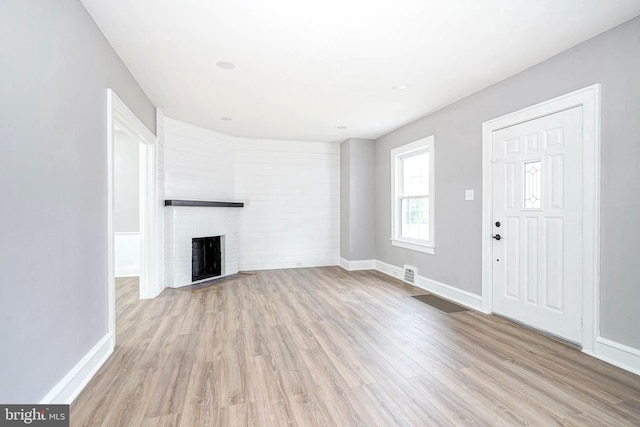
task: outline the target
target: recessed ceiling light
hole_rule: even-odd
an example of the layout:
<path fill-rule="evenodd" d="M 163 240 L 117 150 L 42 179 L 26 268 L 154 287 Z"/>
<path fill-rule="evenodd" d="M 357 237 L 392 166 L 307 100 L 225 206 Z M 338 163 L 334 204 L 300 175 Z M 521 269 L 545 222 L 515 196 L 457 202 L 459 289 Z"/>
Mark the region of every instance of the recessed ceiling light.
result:
<path fill-rule="evenodd" d="M 232 63 L 227 61 L 220 61 L 216 63 L 216 66 L 222 69 L 229 70 L 235 68 L 235 64 Z"/>
<path fill-rule="evenodd" d="M 396 85 L 391 89 L 398 91 L 402 91 L 408 88 L 407 84 L 398 84 L 400 85 Z"/>
<path fill-rule="evenodd" d="M 232 119 L 232 118 L 227 116 L 224 116 L 220 117 L 220 120 L 225 121 L 231 121 Z"/>
<path fill-rule="evenodd" d="M 337 130 L 338 129 L 342 130 L 347 129 L 347 126 L 339 125 L 341 126 L 337 126 Z"/>

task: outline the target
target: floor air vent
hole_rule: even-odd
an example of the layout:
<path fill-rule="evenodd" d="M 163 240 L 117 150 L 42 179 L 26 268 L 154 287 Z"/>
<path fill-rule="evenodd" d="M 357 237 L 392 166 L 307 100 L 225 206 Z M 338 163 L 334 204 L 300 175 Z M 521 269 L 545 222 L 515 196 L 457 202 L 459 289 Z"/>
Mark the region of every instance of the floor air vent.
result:
<path fill-rule="evenodd" d="M 404 281 L 413 285 L 415 281 L 416 269 L 415 267 L 404 265 Z"/>

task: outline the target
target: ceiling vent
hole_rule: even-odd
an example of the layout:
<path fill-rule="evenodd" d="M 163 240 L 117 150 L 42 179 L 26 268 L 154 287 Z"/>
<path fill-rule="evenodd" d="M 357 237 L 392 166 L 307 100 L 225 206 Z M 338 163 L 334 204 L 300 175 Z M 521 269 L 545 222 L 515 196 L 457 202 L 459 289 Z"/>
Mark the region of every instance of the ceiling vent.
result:
<path fill-rule="evenodd" d="M 407 265 L 404 265 L 404 281 L 411 284 L 414 284 L 415 280 L 416 272 L 417 271 L 416 267 L 411 266 Z"/>

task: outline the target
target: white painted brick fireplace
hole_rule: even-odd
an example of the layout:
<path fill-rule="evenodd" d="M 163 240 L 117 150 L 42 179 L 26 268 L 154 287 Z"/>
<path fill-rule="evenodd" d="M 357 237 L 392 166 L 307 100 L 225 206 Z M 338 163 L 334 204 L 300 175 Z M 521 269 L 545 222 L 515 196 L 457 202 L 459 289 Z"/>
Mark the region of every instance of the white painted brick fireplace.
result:
<path fill-rule="evenodd" d="M 222 277 L 238 273 L 238 255 L 239 215 L 238 208 L 220 207 L 166 206 L 165 210 L 166 282 L 168 287 L 180 287 L 192 284 L 191 274 L 192 238 L 216 236 L 224 236 L 221 243 L 222 257 Z"/>

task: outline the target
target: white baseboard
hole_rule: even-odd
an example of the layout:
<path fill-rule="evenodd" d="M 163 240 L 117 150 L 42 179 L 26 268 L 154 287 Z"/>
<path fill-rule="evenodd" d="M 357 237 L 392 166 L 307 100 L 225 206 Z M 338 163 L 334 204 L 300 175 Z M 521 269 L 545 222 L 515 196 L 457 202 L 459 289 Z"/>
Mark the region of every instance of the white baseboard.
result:
<path fill-rule="evenodd" d="M 116 266 L 115 277 L 129 277 L 140 276 L 140 266 Z"/>
<path fill-rule="evenodd" d="M 279 261 L 274 262 L 260 263 L 253 262 L 245 263 L 241 261 L 239 263 L 239 271 L 256 271 L 263 270 L 286 269 L 304 268 L 323 267 L 339 265 L 339 259 L 319 259 L 317 260 L 309 260 L 301 262 Z"/>
<path fill-rule="evenodd" d="M 375 270 L 379 271 L 388 275 L 402 280 L 404 274 L 403 269 L 381 261 L 375 259 L 375 264 L 374 266 Z"/>
<path fill-rule="evenodd" d="M 480 312 L 484 312 L 482 301 L 482 297 L 440 282 L 419 275 L 416 276 L 414 286 L 418 287 L 436 295 Z M 388 275 L 402 280 L 404 273 L 402 268 L 376 260 L 375 263 L 375 269 Z"/>
<path fill-rule="evenodd" d="M 599 336 L 596 340 L 595 353 L 587 352 L 586 353 L 613 365 L 638 375 L 640 375 L 640 350 Z"/>
<path fill-rule="evenodd" d="M 376 260 L 371 259 L 369 260 L 358 260 L 350 261 L 344 258 L 340 258 L 339 262 L 339 266 L 349 271 L 368 270 L 375 269 Z"/>
<path fill-rule="evenodd" d="M 111 333 L 107 333 L 97 344 L 89 350 L 89 351 L 42 399 L 39 404 L 71 404 L 73 401 L 106 361 L 113 351 L 115 342 Z"/>

